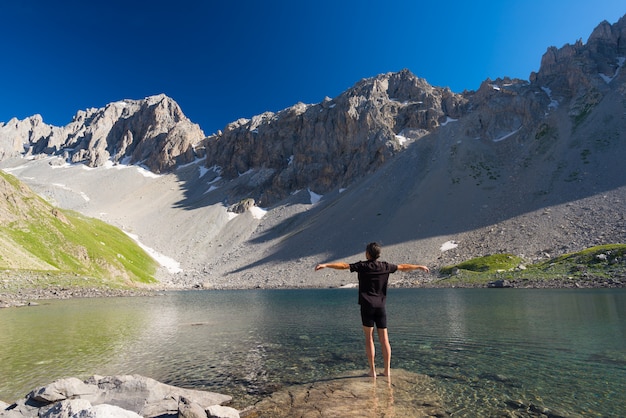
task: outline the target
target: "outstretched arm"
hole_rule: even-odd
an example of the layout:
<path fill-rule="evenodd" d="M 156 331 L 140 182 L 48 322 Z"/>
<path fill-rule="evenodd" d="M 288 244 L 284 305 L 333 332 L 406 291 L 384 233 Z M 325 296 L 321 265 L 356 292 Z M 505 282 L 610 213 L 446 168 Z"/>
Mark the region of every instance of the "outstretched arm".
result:
<path fill-rule="evenodd" d="M 419 269 L 423 271 L 428 273 L 429 272 L 429 268 L 425 266 L 421 265 L 407 264 L 400 264 L 397 266 L 399 271 L 410 271 Z"/>
<path fill-rule="evenodd" d="M 348 263 L 343 262 L 340 262 L 336 263 L 321 263 L 316 265 L 315 270 L 320 270 L 324 268 L 330 268 L 340 270 L 349 269 L 350 267 Z"/>

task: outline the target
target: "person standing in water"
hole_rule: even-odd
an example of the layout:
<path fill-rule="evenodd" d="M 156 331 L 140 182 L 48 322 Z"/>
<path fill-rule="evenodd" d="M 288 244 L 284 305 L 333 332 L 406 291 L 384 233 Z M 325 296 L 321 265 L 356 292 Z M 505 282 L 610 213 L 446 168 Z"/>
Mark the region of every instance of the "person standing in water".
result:
<path fill-rule="evenodd" d="M 374 326 L 376 326 L 384 360 L 384 371 L 383 376 L 390 376 L 391 348 L 388 337 L 386 311 L 386 295 L 389 275 L 398 271 L 410 271 L 419 269 L 429 273 L 428 267 L 422 265 L 408 264 L 394 264 L 378 260 L 381 254 L 381 245 L 375 242 L 367 244 L 365 255 L 367 261 L 361 261 L 351 264 L 343 262 L 317 264 L 315 268 L 316 271 L 326 268 L 341 270 L 348 270 L 358 273 L 359 289 L 358 301 L 361 311 L 362 324 L 365 338 L 365 349 L 369 364 L 369 376 L 376 378 L 375 361 Z"/>

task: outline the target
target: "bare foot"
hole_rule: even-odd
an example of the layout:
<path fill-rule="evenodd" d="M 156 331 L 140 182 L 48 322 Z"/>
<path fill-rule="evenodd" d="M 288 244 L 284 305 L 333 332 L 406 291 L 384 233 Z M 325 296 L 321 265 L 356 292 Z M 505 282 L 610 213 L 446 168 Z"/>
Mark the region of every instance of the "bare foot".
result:
<path fill-rule="evenodd" d="M 377 376 L 376 371 L 375 373 L 375 369 L 374 371 L 370 370 L 368 374 L 369 377 L 373 377 L 375 379 Z"/>
<path fill-rule="evenodd" d="M 385 370 L 381 375 L 381 376 L 390 377 L 391 375 L 391 371 L 389 370 Z"/>

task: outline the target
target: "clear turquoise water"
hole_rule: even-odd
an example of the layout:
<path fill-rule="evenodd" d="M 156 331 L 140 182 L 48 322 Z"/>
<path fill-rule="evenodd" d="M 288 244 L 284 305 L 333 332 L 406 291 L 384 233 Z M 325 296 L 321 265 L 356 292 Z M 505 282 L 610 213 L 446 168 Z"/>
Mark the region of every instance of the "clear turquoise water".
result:
<path fill-rule="evenodd" d="M 0 399 L 9 402 L 22 397 L 32 389 L 61 377 L 137 373 L 171 384 L 232 394 L 238 407 L 244 407 L 279 388 L 329 378 L 346 371 L 367 369 L 355 289 L 325 289 L 321 290 L 266 290 L 173 292 L 157 297 L 57 300 L 34 307 L 0 310 Z M 392 367 L 433 376 L 452 416 L 492 416 L 510 409 L 506 401 L 516 400 L 576 416 L 626 416 L 626 290 L 418 289 L 391 289 L 388 301 L 389 333 L 393 350 Z"/>

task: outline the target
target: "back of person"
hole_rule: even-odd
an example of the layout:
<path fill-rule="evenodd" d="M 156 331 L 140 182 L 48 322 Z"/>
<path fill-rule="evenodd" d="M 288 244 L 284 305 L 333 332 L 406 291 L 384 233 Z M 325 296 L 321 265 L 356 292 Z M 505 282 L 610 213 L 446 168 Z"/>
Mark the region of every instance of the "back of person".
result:
<path fill-rule="evenodd" d="M 379 339 L 383 353 L 384 367 L 383 375 L 389 377 L 391 372 L 391 346 L 388 339 L 385 302 L 389 275 L 398 271 L 410 271 L 419 269 L 429 273 L 428 267 L 414 264 L 393 264 L 383 261 L 378 261 L 381 254 L 381 245 L 375 242 L 367 244 L 365 254 L 367 261 L 361 261 L 350 264 L 345 262 L 325 263 L 320 263 L 315 266 L 316 271 L 326 268 L 341 270 L 349 270 L 358 273 L 359 287 L 359 301 L 361 312 L 361 318 L 365 341 L 366 354 L 368 359 L 369 369 L 368 375 L 375 378 L 376 372 L 374 361 L 375 355 L 375 349 L 373 336 L 374 326 L 377 328 Z"/>
<path fill-rule="evenodd" d="M 355 263 L 350 265 L 350 272 L 358 272 L 359 290 L 359 304 L 366 304 L 372 307 L 384 307 L 386 298 L 389 275 L 397 270 L 397 266 L 388 262 L 375 260 L 368 260 Z"/>

